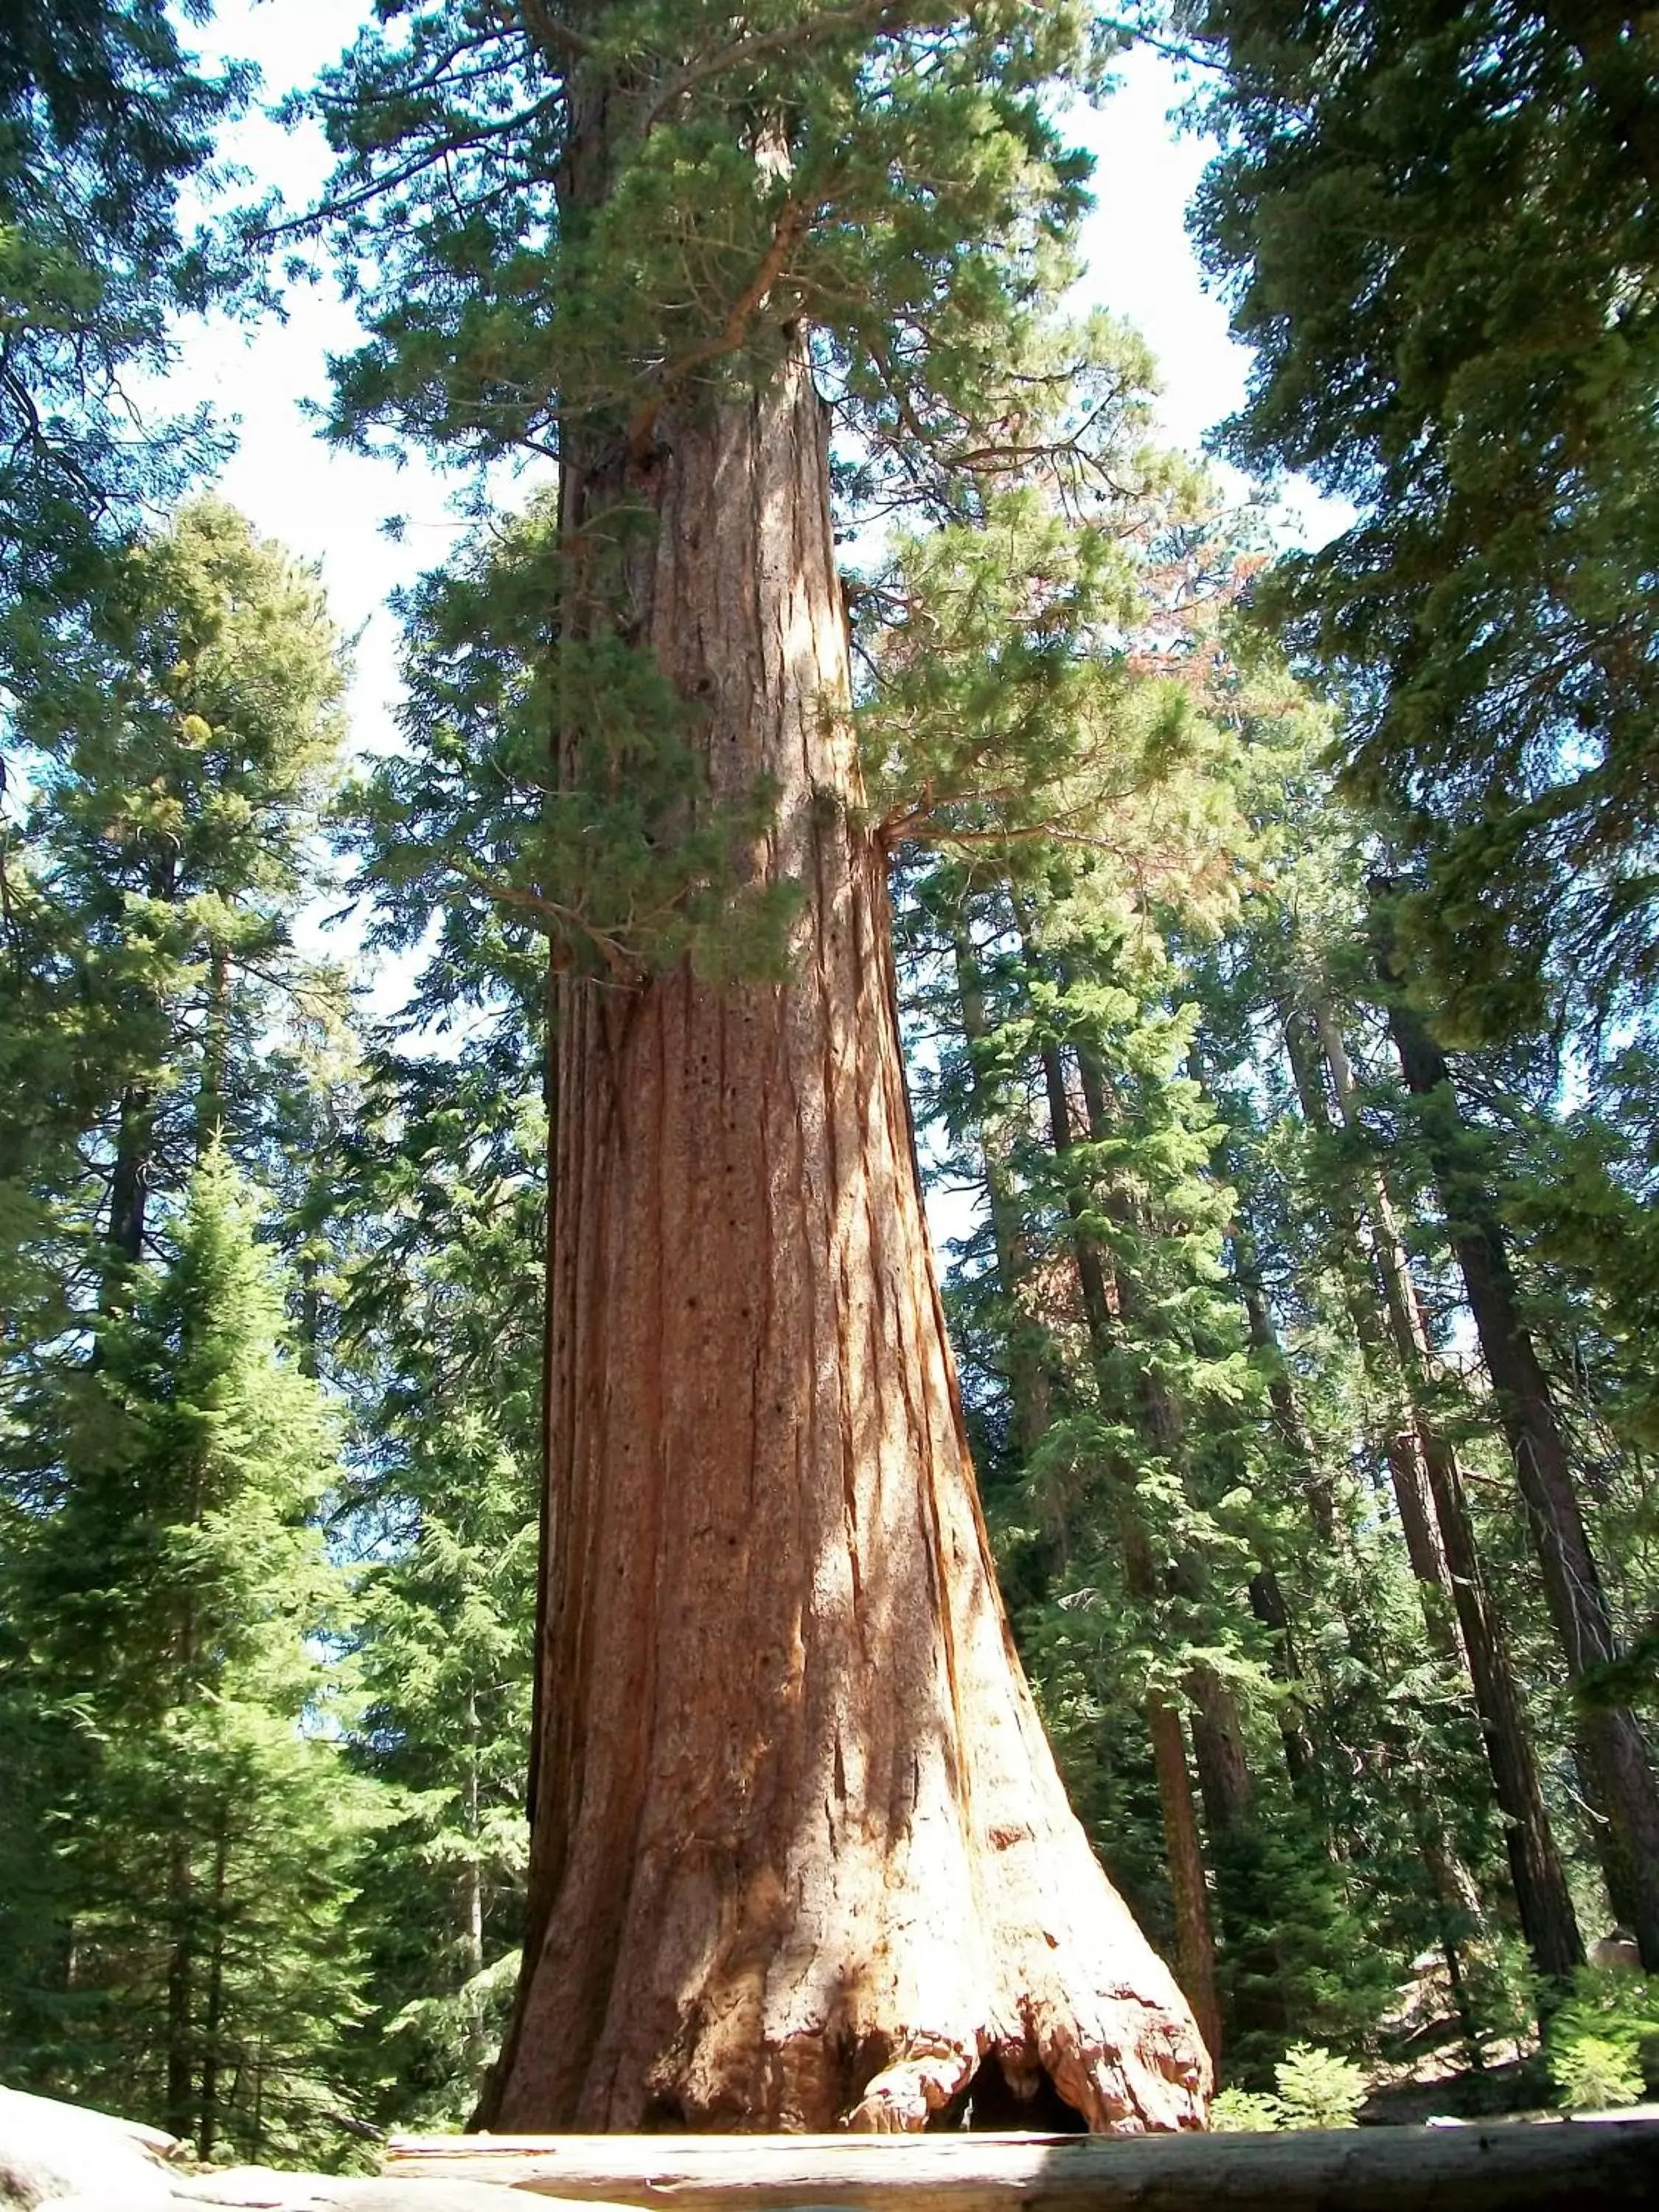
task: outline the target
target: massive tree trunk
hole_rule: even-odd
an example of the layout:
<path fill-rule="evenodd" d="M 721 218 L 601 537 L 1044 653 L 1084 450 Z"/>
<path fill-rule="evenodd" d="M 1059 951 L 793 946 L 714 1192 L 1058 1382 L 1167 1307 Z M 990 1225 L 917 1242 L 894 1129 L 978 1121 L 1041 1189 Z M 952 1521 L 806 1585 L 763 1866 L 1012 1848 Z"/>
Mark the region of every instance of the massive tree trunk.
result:
<path fill-rule="evenodd" d="M 1541 1570 L 1547 1602 L 1570 1675 L 1575 1680 L 1620 1653 L 1612 1613 L 1579 1503 L 1565 1441 L 1549 1383 L 1522 1314 L 1505 1231 L 1489 1187 L 1467 1160 L 1468 1133 L 1444 1054 L 1421 1018 L 1400 995 L 1386 927 L 1379 923 L 1376 938 L 1379 975 L 1389 989 L 1389 1029 L 1408 1089 L 1422 1103 L 1422 1127 L 1447 1223 Z M 1581 1722 L 1581 1738 L 1592 1768 L 1591 1791 L 1606 1817 L 1599 1832 L 1606 1876 L 1616 1912 L 1629 1917 L 1647 1971 L 1659 1971 L 1659 1792 L 1639 1721 L 1629 1710 L 1587 1705 Z"/>
<path fill-rule="evenodd" d="M 655 513 L 618 617 L 699 711 L 715 792 L 774 779 L 776 820 L 747 865 L 805 890 L 785 982 L 702 981 L 684 966 L 626 987 L 566 977 L 558 988 L 550 1280 L 550 1473 L 528 1937 L 518 2010 L 481 2117 L 497 2129 L 917 2127 L 994 2068 L 1018 2091 L 1048 2084 L 1093 2129 L 1200 2124 L 1208 2069 L 1184 2002 L 1107 1881 L 1067 1805 L 1009 1637 L 976 1500 L 922 1218 L 899 1046 L 883 853 L 860 820 L 842 609 L 832 557 L 823 416 L 798 345 L 756 396 L 669 410 L 627 489 Z M 571 548 L 617 486 L 567 454 L 563 523 Z"/>

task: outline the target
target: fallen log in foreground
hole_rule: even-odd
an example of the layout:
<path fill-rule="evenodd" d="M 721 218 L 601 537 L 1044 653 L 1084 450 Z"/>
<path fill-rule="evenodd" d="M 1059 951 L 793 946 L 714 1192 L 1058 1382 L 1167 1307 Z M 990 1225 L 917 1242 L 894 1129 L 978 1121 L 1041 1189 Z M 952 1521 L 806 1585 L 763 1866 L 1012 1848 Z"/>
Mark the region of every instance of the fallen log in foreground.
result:
<path fill-rule="evenodd" d="M 866 2212 L 1509 2212 L 1510 2208 L 1659 2206 L 1659 2120 L 1556 2123 L 1119 2138 L 972 2134 L 906 2136 L 392 2136 L 384 2172 L 494 2182 L 537 2194 L 692 2212 L 792 2212 L 792 2208 L 860 2207 Z"/>

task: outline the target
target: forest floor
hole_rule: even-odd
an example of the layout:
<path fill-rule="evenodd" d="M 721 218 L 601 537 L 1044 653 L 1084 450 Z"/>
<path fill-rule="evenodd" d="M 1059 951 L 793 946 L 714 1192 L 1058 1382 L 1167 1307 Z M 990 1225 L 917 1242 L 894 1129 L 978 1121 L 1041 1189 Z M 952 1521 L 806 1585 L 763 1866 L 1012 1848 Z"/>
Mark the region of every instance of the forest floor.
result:
<path fill-rule="evenodd" d="M 1455 2063 L 1451 2053 L 1439 2054 L 1438 2063 L 1421 2063 L 1402 2072 L 1397 2068 L 1379 2069 L 1358 2115 L 1361 2125 L 1421 2124 L 1432 2119 L 1547 2118 L 1560 2117 L 1558 2100 L 1540 2052 L 1505 2058 L 1487 2057 L 1480 2068 Z"/>
<path fill-rule="evenodd" d="M 1423 2124 L 1432 2119 L 1545 2118 L 1560 2117 L 1559 2100 L 1536 2038 L 1488 2040 L 1473 2054 L 1443 1961 L 1437 1952 L 1419 1958 L 1379 2026 L 1384 2056 L 1370 2069 L 1367 2099 L 1358 2114 L 1362 2125 Z"/>

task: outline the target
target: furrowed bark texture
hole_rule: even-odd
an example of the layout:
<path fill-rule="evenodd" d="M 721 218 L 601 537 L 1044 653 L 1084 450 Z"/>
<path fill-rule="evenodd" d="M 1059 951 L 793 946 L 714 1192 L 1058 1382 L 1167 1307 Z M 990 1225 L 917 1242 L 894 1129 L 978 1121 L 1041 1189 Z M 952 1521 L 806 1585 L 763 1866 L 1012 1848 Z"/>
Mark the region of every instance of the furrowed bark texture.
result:
<path fill-rule="evenodd" d="M 1049 2082 L 1097 2130 L 1199 2125 L 1208 2068 L 1184 2002 L 1105 1879 L 1067 1805 L 1011 1642 L 978 1510 L 921 1213 L 898 1040 L 883 853 L 857 821 L 846 638 L 831 544 L 823 413 L 799 352 L 754 398 L 660 417 L 660 443 L 635 483 L 659 520 L 634 586 L 635 633 L 702 711 L 714 788 L 776 780 L 775 827 L 750 864 L 805 886 L 789 979 L 780 986 L 700 982 L 684 967 L 627 990 L 568 979 L 559 988 L 551 1282 L 550 1475 L 529 1940 L 517 2016 L 481 2117 L 495 2129 L 921 2127 L 993 2056 L 1016 2089 Z"/>

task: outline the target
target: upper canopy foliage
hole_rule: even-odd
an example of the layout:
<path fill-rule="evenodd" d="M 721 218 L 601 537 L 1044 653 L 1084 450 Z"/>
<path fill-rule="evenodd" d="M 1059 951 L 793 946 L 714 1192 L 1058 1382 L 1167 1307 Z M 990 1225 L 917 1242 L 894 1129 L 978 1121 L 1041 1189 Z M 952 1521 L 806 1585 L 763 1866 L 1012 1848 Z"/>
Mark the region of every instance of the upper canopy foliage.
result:
<path fill-rule="evenodd" d="M 1103 316 L 1069 324 L 1059 315 L 1088 162 L 1066 149 L 1050 114 L 1056 88 L 1095 88 L 1115 40 L 1078 6 L 780 1 L 753 9 L 611 0 L 555 18 L 545 9 L 389 5 L 310 99 L 341 159 L 325 204 L 267 231 L 330 238 L 372 337 L 336 370 L 335 435 L 363 443 L 388 430 L 463 460 L 649 453 L 665 414 L 764 375 L 806 326 L 819 387 L 834 406 L 842 513 L 908 507 L 946 534 L 911 545 L 884 583 L 854 594 L 860 629 L 893 632 L 870 656 L 878 811 L 893 836 L 965 830 L 973 809 L 1001 836 L 1132 804 L 1204 747 L 1186 692 L 1130 664 L 1151 617 L 1144 571 L 1209 527 L 1197 475 L 1149 443 L 1152 365 L 1139 341 Z M 706 793 L 694 720 L 630 634 L 625 581 L 608 626 L 568 602 L 568 555 L 552 507 L 538 504 L 409 600 L 411 760 L 386 764 L 365 789 L 364 846 L 410 942 L 440 902 L 464 931 L 501 899 L 612 978 L 695 954 L 719 972 L 775 973 L 791 909 L 784 885 L 732 899 L 727 859 L 772 803 L 763 785 L 718 808 Z M 995 694 L 1003 710 L 971 744 L 961 734 Z M 1013 809 L 975 794 L 1013 780 L 1024 795 Z M 638 526 L 608 508 L 609 555 Z"/>
<path fill-rule="evenodd" d="M 1358 746 L 1350 775 L 1362 798 L 1398 805 L 1435 856 L 1434 896 L 1418 913 L 1456 1022 L 1468 1030 L 1535 1019 L 1552 991 L 1596 1016 L 1628 1012 L 1659 967 L 1650 797 L 1659 701 L 1659 33 L 1652 12 L 1598 0 L 1192 0 L 1181 16 L 1224 72 L 1198 105 L 1224 144 L 1200 193 L 1195 224 L 1209 267 L 1228 283 L 1237 332 L 1257 349 L 1248 408 L 1227 428 L 1226 449 L 1242 463 L 1298 468 L 1359 507 L 1358 520 L 1322 550 L 1283 563 L 1265 599 L 1299 643 L 1348 680 Z"/>
<path fill-rule="evenodd" d="M 329 226 L 372 338 L 337 368 L 336 433 L 362 441 L 382 428 L 475 458 L 556 448 L 573 422 L 605 424 L 647 443 L 659 408 L 689 386 L 775 356 L 784 325 L 805 317 L 817 335 L 821 365 L 875 463 L 915 473 L 935 451 L 965 466 L 1023 446 L 1022 356 L 1035 346 L 1043 305 L 1068 272 L 1067 242 L 1084 204 L 1085 160 L 1065 150 L 1047 110 L 1051 83 L 1095 84 L 1108 44 L 1076 1 L 983 0 L 963 9 L 930 0 L 765 0 L 738 15 L 712 0 L 586 0 L 559 20 L 540 3 L 425 7 L 380 0 L 378 18 L 310 100 L 341 160 L 325 208 L 298 230 Z"/>

